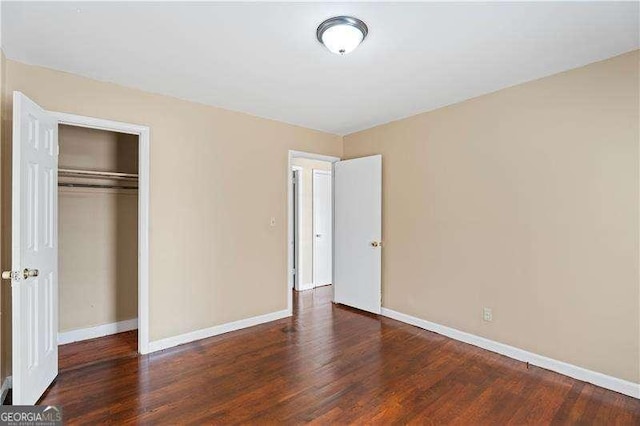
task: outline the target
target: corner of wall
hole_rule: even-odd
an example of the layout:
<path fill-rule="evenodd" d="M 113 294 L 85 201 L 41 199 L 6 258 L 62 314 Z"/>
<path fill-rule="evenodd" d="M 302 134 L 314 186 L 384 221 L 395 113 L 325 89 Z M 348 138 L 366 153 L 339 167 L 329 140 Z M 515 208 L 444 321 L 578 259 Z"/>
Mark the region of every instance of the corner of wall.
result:
<path fill-rule="evenodd" d="M 7 60 L 1 48 L 0 50 L 0 225 L 2 230 L 0 238 L 0 269 L 5 270 L 10 269 L 10 255 L 11 233 L 10 224 L 11 216 L 10 207 L 11 189 L 10 185 L 11 157 L 11 112 L 10 93 L 8 86 Z M 0 288 L 0 382 L 4 383 L 5 379 L 11 375 L 11 290 L 10 286 L 2 284 Z"/>

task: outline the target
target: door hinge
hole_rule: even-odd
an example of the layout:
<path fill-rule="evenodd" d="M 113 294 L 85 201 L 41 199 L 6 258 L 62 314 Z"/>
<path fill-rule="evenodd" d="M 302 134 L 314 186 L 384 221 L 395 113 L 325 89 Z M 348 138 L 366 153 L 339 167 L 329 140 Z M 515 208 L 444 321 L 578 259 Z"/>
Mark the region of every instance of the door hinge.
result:
<path fill-rule="evenodd" d="M 60 147 L 61 146 L 57 145 L 56 150 L 56 155 L 59 156 L 60 152 Z"/>

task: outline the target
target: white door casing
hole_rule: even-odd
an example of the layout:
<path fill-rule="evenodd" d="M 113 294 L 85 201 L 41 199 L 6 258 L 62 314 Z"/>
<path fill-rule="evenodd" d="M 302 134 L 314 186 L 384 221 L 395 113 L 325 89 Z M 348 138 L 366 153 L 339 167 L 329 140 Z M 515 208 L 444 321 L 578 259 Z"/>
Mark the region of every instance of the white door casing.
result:
<path fill-rule="evenodd" d="M 292 182 L 293 206 L 293 228 L 292 232 L 293 238 L 292 242 L 293 246 L 293 262 L 292 281 L 293 279 L 292 287 L 299 291 L 300 284 L 301 268 L 299 251 L 300 253 L 300 237 L 299 233 L 300 223 L 299 225 L 300 217 L 300 203 L 301 199 L 300 194 L 300 176 L 302 172 L 302 168 L 295 166 L 292 168 L 293 178 Z"/>
<path fill-rule="evenodd" d="M 57 120 L 20 92 L 13 92 L 13 159 L 12 182 L 12 373 L 13 392 L 13 405 L 34 405 L 58 374 L 58 347 L 57 342 L 58 320 L 58 266 L 57 203 L 58 129 Z M 25 270 L 38 271 L 38 275 L 29 277 L 22 275 Z"/>
<path fill-rule="evenodd" d="M 382 155 L 372 156 L 337 162 L 334 167 L 334 302 L 343 304 L 380 315 L 381 307 L 381 265 L 382 225 L 381 221 L 382 199 Z"/>
<path fill-rule="evenodd" d="M 150 128 L 146 126 L 60 112 L 48 111 L 48 113 L 56 119 L 58 124 L 76 126 L 134 135 L 138 136 L 139 155 L 138 186 L 138 350 L 142 355 L 157 350 L 157 344 L 153 349 L 150 341 L 149 306 L 149 243 L 150 207 Z"/>
<path fill-rule="evenodd" d="M 332 248 L 333 244 L 332 237 L 332 180 L 330 171 L 318 170 L 313 170 L 313 202 L 312 206 L 313 214 L 313 283 L 314 287 L 330 284 L 332 283 Z"/>

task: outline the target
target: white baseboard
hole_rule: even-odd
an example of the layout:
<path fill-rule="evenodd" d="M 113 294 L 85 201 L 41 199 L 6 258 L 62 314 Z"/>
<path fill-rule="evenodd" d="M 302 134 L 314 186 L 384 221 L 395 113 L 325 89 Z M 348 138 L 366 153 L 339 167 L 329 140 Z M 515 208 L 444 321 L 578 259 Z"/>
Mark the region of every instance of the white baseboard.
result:
<path fill-rule="evenodd" d="M 1 386 L 0 391 L 0 405 L 3 405 L 9 389 L 12 387 L 12 376 L 7 376 L 4 380 Z"/>
<path fill-rule="evenodd" d="M 317 288 L 324 287 L 332 285 L 331 283 L 327 284 L 324 284 L 316 285 L 313 283 L 309 283 L 307 284 L 301 285 L 300 288 L 296 289 L 298 291 L 303 291 L 312 290 Z"/>
<path fill-rule="evenodd" d="M 58 333 L 58 344 L 60 345 L 85 340 L 101 337 L 127 331 L 133 330 L 138 328 L 138 322 L 137 317 L 133 319 L 127 320 L 81 329 L 79 329 Z"/>
<path fill-rule="evenodd" d="M 636 398 L 640 398 L 640 384 L 628 381 L 596 372 L 571 364 L 553 359 L 524 350 L 445 326 L 388 309 L 382 307 L 381 315 L 437 333 L 514 359 L 525 362 L 583 381 Z"/>
<path fill-rule="evenodd" d="M 283 310 L 258 316 L 240 320 L 186 333 L 180 335 L 149 342 L 149 353 L 154 352 L 202 339 L 237 330 L 277 320 L 291 316 L 291 311 Z"/>
<path fill-rule="evenodd" d="M 314 289 L 315 287 L 313 283 L 308 283 L 304 284 L 301 284 L 299 287 L 298 291 L 304 291 Z"/>

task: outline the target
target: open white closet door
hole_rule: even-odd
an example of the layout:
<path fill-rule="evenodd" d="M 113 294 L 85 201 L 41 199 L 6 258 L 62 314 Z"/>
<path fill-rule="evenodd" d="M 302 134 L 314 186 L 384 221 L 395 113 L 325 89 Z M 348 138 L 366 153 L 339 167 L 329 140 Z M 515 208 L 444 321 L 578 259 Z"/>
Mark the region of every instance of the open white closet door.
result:
<path fill-rule="evenodd" d="M 381 310 L 381 254 L 382 165 L 382 155 L 366 157 L 342 161 L 334 163 L 334 302 L 346 305 L 366 311 L 379 314 Z"/>
<path fill-rule="evenodd" d="M 13 100 L 12 231 L 12 271 L 3 273 L 3 279 L 10 275 L 12 288 L 12 396 L 14 405 L 34 405 L 58 374 L 58 348 L 57 343 L 58 321 L 58 280 L 57 195 L 58 140 L 57 121 L 40 107 L 20 92 L 14 92 Z"/>

